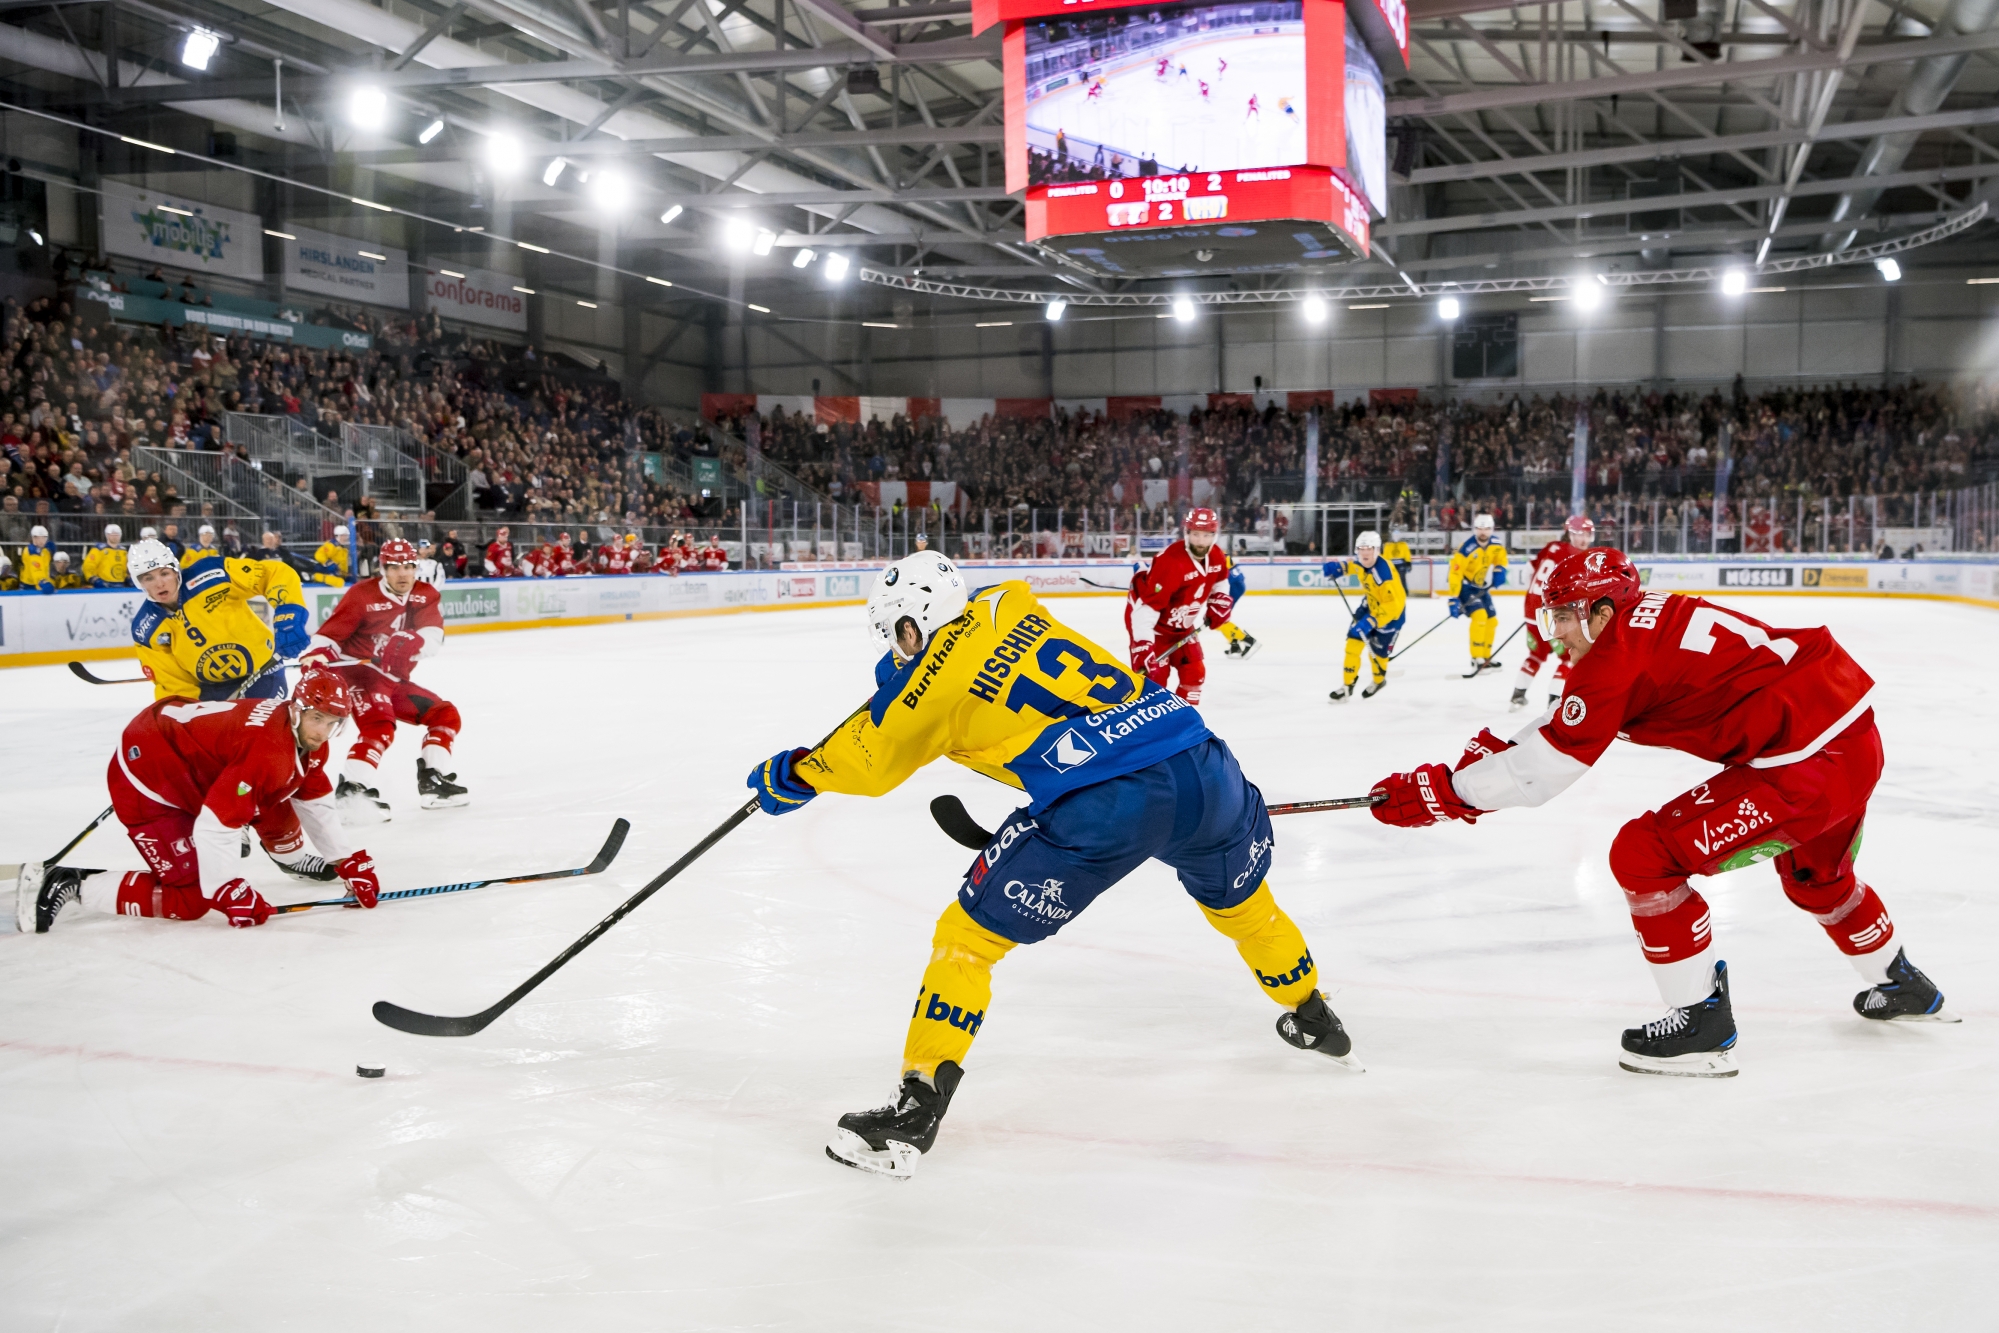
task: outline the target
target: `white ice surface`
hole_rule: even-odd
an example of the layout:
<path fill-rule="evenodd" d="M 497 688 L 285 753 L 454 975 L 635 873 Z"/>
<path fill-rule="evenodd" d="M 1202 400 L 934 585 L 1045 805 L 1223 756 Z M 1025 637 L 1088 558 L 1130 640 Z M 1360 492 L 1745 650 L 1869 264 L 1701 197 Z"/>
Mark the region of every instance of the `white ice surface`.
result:
<path fill-rule="evenodd" d="M 50 936 L 0 939 L 0 1329 L 797 1329 L 883 1330 L 1554 1329 L 1989 1330 L 1999 1298 L 1993 747 L 1999 615 L 1940 603 L 1746 598 L 1747 611 L 1780 624 L 1832 623 L 1876 678 L 1889 759 L 1863 856 L 1916 960 L 1943 985 L 1962 1025 L 1871 1025 L 1850 1012 L 1857 976 L 1761 866 L 1707 884 L 1736 988 L 1741 1077 L 1712 1083 L 1633 1076 L 1615 1068 L 1618 1030 L 1659 1012 L 1604 856 L 1618 823 L 1699 779 L 1702 764 L 1625 745 L 1552 806 L 1429 831 L 1390 831 L 1357 812 L 1280 819 L 1274 890 L 1305 930 L 1370 1073 L 1355 1077 L 1279 1042 L 1271 1005 L 1161 867 L 1143 869 L 1048 943 L 1010 956 L 937 1150 L 907 1186 L 839 1168 L 821 1154 L 834 1118 L 887 1095 L 932 925 L 969 857 L 932 827 L 925 803 L 947 789 L 994 821 L 1010 794 L 943 763 L 878 802 L 829 796 L 781 822 L 757 817 L 482 1036 L 455 1041 L 403 1037 L 369 1019 L 378 997 L 446 1014 L 482 1009 L 566 945 L 734 809 L 753 760 L 820 736 L 869 685 L 855 609 L 465 636 L 421 677 L 462 705 L 466 810 L 414 808 L 415 733 L 404 731 L 385 768 L 396 822 L 367 834 L 389 888 L 585 860 L 617 814 L 635 823 L 622 860 L 604 877 L 282 919 L 260 928 L 67 916 Z M 1464 627 L 1452 624 L 1410 653 L 1377 699 L 1328 705 L 1340 609 L 1328 598 L 1249 596 L 1239 616 L 1267 645 L 1247 664 L 1212 654 L 1208 716 L 1272 801 L 1357 793 L 1390 768 L 1452 757 L 1481 724 L 1507 731 L 1511 673 L 1463 681 Z M 0 860 L 46 853 L 103 807 L 105 756 L 141 691 L 90 687 L 53 668 L 0 672 Z M 1111 598 L 1055 602 L 1058 615 L 1113 643 L 1121 604 Z M 71 859 L 134 868 L 137 856 L 112 828 Z M 310 897 L 258 856 L 253 877 L 273 896 Z M 387 1063 L 384 1081 L 356 1079 L 358 1061 Z M 1410 638 L 1442 609 L 1415 603 Z"/>

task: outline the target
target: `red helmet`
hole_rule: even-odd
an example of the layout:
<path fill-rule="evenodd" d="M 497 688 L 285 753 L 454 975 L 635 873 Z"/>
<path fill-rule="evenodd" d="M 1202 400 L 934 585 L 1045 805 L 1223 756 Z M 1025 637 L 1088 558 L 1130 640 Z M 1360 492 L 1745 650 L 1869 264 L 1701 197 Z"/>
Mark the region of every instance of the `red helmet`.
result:
<path fill-rule="evenodd" d="M 392 538 L 382 544 L 379 550 L 378 563 L 385 567 L 392 564 L 403 565 L 415 565 L 418 560 L 417 550 L 410 541 L 400 538 Z"/>
<path fill-rule="evenodd" d="M 1594 539 L 1595 523 L 1585 515 L 1575 515 L 1566 519 L 1565 532 L 1571 543 L 1581 549 L 1587 549 Z M 1581 542 L 1576 541 L 1577 536 L 1582 538 Z"/>
<path fill-rule="evenodd" d="M 292 702 L 299 706 L 345 719 L 352 716 L 352 705 L 345 682 L 332 672 L 318 669 L 309 669 L 302 675 L 291 696 Z"/>
<path fill-rule="evenodd" d="M 1572 609 L 1587 623 L 1591 608 L 1600 600 L 1608 599 L 1619 612 L 1638 602 L 1644 596 L 1644 589 L 1638 572 L 1623 552 L 1609 547 L 1598 547 L 1585 551 L 1577 551 L 1564 558 L 1549 576 L 1538 617 L 1543 638 L 1553 639 L 1552 614 L 1556 609 Z"/>
<path fill-rule="evenodd" d="M 1191 532 L 1198 531 L 1219 534 L 1219 520 L 1215 510 L 1207 507 L 1198 507 L 1189 511 L 1183 525 L 1185 530 Z"/>

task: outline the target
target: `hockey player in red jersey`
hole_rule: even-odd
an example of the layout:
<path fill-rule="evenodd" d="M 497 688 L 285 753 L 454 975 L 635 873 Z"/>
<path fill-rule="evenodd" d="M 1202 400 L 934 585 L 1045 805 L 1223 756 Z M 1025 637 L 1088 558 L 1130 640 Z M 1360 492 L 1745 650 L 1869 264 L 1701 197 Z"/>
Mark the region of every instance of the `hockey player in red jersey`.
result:
<path fill-rule="evenodd" d="M 1212 629 L 1228 621 L 1234 602 L 1228 591 L 1229 562 L 1217 545 L 1220 521 L 1212 508 L 1191 509 L 1184 522 L 1183 539 L 1170 545 L 1134 578 L 1125 612 L 1133 669 L 1165 687 L 1174 672 L 1179 676 L 1175 692 L 1189 703 L 1199 704 L 1205 677 L 1205 660 L 1197 632 L 1204 626 Z"/>
<path fill-rule="evenodd" d="M 1566 555 L 1576 550 L 1587 550 L 1594 540 L 1594 522 L 1585 515 L 1576 515 L 1566 519 L 1564 537 L 1546 544 L 1534 555 L 1525 592 L 1524 629 L 1529 648 L 1510 701 L 1510 710 L 1517 710 L 1528 705 L 1527 693 L 1551 652 L 1551 644 L 1539 634 L 1536 618 L 1548 578 Z M 1566 658 L 1559 658 L 1554 674 L 1550 702 L 1560 697 L 1562 683 L 1568 679 L 1570 666 Z"/>
<path fill-rule="evenodd" d="M 676 532 L 659 548 L 654 566 L 655 572 L 665 574 L 677 574 L 683 571 L 681 544 L 683 540 L 682 534 Z"/>
<path fill-rule="evenodd" d="M 1867 805 L 1883 766 L 1883 748 L 1871 706 L 1872 680 L 1824 628 L 1779 630 L 1700 597 L 1643 591 L 1636 569 L 1620 551 L 1600 548 L 1568 555 L 1548 579 L 1540 615 L 1544 637 L 1561 642 L 1573 666 L 1560 704 L 1509 743 L 1482 731 L 1452 770 L 1439 763 L 1391 776 L 1376 786 L 1376 819 L 1408 828 L 1546 802 L 1580 778 L 1616 738 L 1677 750 L 1724 766 L 1706 781 L 1622 826 L 1608 856 L 1668 1012 L 1663 1019 L 1624 1032 L 1621 1066 L 1634 1072 L 1704 1077 L 1732 1076 L 1735 1037 L 1726 964 L 1715 955 L 1709 906 L 1688 881 L 1771 860 L 1789 901 L 1812 915 L 1869 986 L 1853 1000 L 1863 1019 L 1953 1021 L 1937 988 L 1907 960 L 1881 898 L 1853 871 Z"/>
<path fill-rule="evenodd" d="M 419 802 L 423 808 L 455 808 L 469 803 L 467 789 L 458 783 L 451 751 L 462 721 L 455 705 L 410 680 L 419 657 L 439 652 L 444 638 L 439 591 L 416 577 L 416 551 L 409 541 L 393 538 L 380 548 L 381 574 L 353 585 L 315 635 L 300 664 L 320 663 L 337 673 L 349 686 L 358 736 L 348 754 L 337 792 L 343 810 L 355 819 L 387 820 L 391 809 L 379 792 L 378 768 L 400 722 L 427 728 L 417 767 Z"/>
<path fill-rule="evenodd" d="M 717 538 L 711 538 L 699 550 L 701 569 L 705 572 L 719 572 L 726 571 L 728 567 L 728 557 L 727 550 Z"/>
<path fill-rule="evenodd" d="M 642 550 L 636 533 L 628 532 L 621 540 L 605 543 L 598 549 L 595 565 L 598 573 L 619 575 L 633 573 L 636 554 Z"/>
<path fill-rule="evenodd" d="M 486 574 L 493 577 L 514 577 L 520 574 L 508 526 L 501 526 L 497 531 L 494 541 L 485 548 Z"/>
<path fill-rule="evenodd" d="M 289 699 L 200 702 L 176 697 L 156 701 L 126 726 L 106 775 L 114 809 L 149 869 L 122 873 L 34 863 L 22 867 L 16 882 L 16 924 L 21 932 L 45 933 L 70 903 L 103 914 L 193 920 L 213 909 L 238 928 L 263 924 L 273 908 L 237 871 L 240 842 L 254 828 L 275 861 L 298 878 L 344 881 L 360 907 L 373 908 L 380 888 L 370 854 L 354 847 L 341 823 L 324 767 L 329 739 L 350 710 L 346 688 L 329 672 L 308 670 Z M 304 849 L 307 836 L 318 855 Z"/>

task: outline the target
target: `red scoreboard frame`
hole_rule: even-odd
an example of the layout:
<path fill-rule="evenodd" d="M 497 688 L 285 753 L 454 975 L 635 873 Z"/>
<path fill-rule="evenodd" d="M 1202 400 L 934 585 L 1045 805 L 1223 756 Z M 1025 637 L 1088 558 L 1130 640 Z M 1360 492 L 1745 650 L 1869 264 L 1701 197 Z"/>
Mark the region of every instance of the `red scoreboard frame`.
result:
<path fill-rule="evenodd" d="M 1344 0 L 1303 0 L 1306 83 L 1306 161 L 1279 167 L 1170 174 L 1052 185 L 1029 185 L 1026 125 L 1026 26 L 1031 20 L 1158 5 L 1162 0 L 973 0 L 974 32 L 1004 21 L 1003 54 L 1006 183 L 1009 192 L 1026 194 L 1025 236 L 1029 242 L 1052 236 L 1179 227 L 1190 224 L 1298 219 L 1331 225 L 1361 257 L 1369 253 L 1369 211 L 1363 192 L 1348 176 L 1344 103 L 1347 20 Z"/>

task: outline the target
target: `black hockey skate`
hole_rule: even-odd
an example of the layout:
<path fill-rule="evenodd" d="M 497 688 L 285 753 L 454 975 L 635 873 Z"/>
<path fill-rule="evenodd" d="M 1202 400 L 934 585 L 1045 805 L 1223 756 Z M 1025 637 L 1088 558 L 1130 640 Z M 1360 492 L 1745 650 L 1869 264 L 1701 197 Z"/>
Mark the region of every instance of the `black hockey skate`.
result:
<path fill-rule="evenodd" d="M 963 1072 L 960 1066 L 948 1059 L 937 1066 L 934 1088 L 915 1073 L 904 1078 L 893 1102 L 877 1109 L 843 1115 L 825 1152 L 832 1160 L 861 1170 L 903 1180 L 912 1178 L 920 1157 L 930 1150 Z"/>
<path fill-rule="evenodd" d="M 1509 703 L 1509 711 L 1517 711 L 1527 706 L 1528 701 L 1526 688 L 1516 688 L 1512 693 Z"/>
<path fill-rule="evenodd" d="M 1959 1017 L 1943 1008 L 1943 995 L 1921 971 L 1908 962 L 1904 951 L 1899 949 L 1888 969 L 1889 981 L 1856 995 L 1853 1002 L 1856 1012 L 1864 1018 L 1882 1021 L 1920 1021 L 1955 1023 L 1961 1021 Z"/>
<path fill-rule="evenodd" d="M 381 798 L 377 789 L 360 785 L 341 775 L 336 790 L 336 804 L 344 819 L 355 824 L 388 822 L 392 817 L 391 806 Z"/>
<path fill-rule="evenodd" d="M 1376 680 L 1360 692 L 1363 699 L 1370 698 L 1384 689 L 1387 682 L 1385 677 Z"/>
<path fill-rule="evenodd" d="M 297 879 L 320 882 L 329 882 L 339 877 L 336 864 L 309 853 L 298 853 L 287 859 L 274 855 L 270 858 L 289 876 Z"/>
<path fill-rule="evenodd" d="M 1348 684 L 1335 688 L 1329 692 L 1329 700 L 1335 702 L 1342 702 L 1352 698 L 1356 692 L 1355 685 Z"/>
<path fill-rule="evenodd" d="M 441 773 L 419 757 L 417 761 L 419 804 L 424 809 L 457 808 L 469 804 L 468 789 L 456 782 L 454 774 Z"/>
<path fill-rule="evenodd" d="M 1363 1067 L 1351 1054 L 1352 1044 L 1339 1019 L 1316 990 L 1311 996 L 1299 1005 L 1296 1011 L 1283 1014 L 1277 1021 L 1276 1028 L 1279 1036 L 1293 1047 L 1321 1054 L 1356 1072 L 1365 1072 Z"/>
<path fill-rule="evenodd" d="M 1481 658 L 1473 657 L 1471 661 L 1471 669 L 1463 674 L 1463 678 L 1471 678 L 1479 676 L 1488 671 L 1496 671 L 1502 669 L 1503 663 L 1493 658 Z"/>
<path fill-rule="evenodd" d="M 48 866 L 43 863 L 28 863 L 19 868 L 16 886 L 16 929 L 22 933 L 47 933 L 62 910 L 80 899 L 80 886 L 84 877 L 99 871 L 63 866 Z"/>
<path fill-rule="evenodd" d="M 1705 1001 L 1669 1011 L 1663 1019 L 1623 1032 L 1620 1067 L 1630 1072 L 1674 1076 L 1716 1078 L 1735 1076 L 1738 1072 L 1731 1053 L 1738 1037 L 1733 1017 L 1725 962 L 1715 963 L 1715 989 Z"/>
<path fill-rule="evenodd" d="M 1245 633 L 1241 639 L 1231 643 L 1226 654 L 1246 659 L 1253 655 L 1259 646 L 1258 641 L 1254 636 Z"/>

